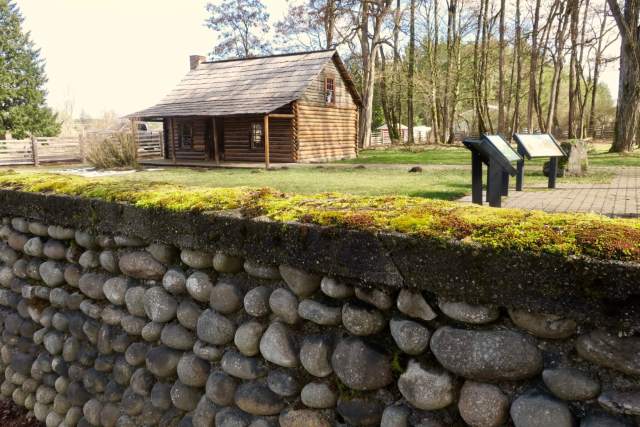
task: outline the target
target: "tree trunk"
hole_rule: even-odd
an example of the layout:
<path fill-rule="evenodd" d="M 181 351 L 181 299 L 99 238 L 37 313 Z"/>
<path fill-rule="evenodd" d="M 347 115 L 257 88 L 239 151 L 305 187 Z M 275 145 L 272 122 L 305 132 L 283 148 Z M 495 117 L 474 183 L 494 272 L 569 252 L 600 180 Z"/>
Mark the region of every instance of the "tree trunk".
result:
<path fill-rule="evenodd" d="M 498 133 L 504 134 L 505 130 L 505 110 L 504 93 L 505 71 L 505 26 L 506 0 L 500 0 L 499 25 L 499 36 L 498 83 Z M 510 140 L 511 135 L 507 136 Z"/>
<path fill-rule="evenodd" d="M 540 0 L 535 0 L 535 6 L 533 24 L 531 35 L 531 52 L 529 76 L 529 87 L 527 105 L 527 129 L 528 133 L 533 133 L 533 120 L 534 106 L 536 94 L 536 76 L 538 65 L 538 37 L 540 14 Z"/>
<path fill-rule="evenodd" d="M 514 104 L 514 110 L 512 122 L 512 128 L 510 133 L 515 133 L 520 131 L 520 98 L 522 74 L 522 54 L 521 50 L 522 36 L 521 13 L 521 4 L 520 0 L 516 0 L 515 34 L 515 43 L 514 54 L 516 57 L 516 82 Z"/>
<path fill-rule="evenodd" d="M 576 113 L 577 97 L 576 86 L 578 61 L 577 57 L 578 35 L 579 7 L 579 0 L 570 0 L 569 4 L 570 12 L 570 35 L 571 43 L 569 81 L 569 102 L 568 121 L 567 125 L 568 129 L 568 138 L 572 139 L 576 137 Z"/>
<path fill-rule="evenodd" d="M 606 32 L 607 20 L 607 15 L 608 11 L 606 1 L 603 7 L 600 29 L 594 61 L 594 67 L 591 92 L 588 122 L 588 132 L 589 136 L 593 137 L 595 132 L 595 111 L 597 94 L 597 90 L 600 74 L 600 68 L 604 53 L 603 50 L 603 40 Z"/>
<path fill-rule="evenodd" d="M 407 84 L 407 116 L 408 138 L 408 144 L 414 144 L 414 106 L 413 102 L 414 82 L 415 52 L 415 4 L 416 0 L 410 0 L 409 27 L 408 67 Z"/>

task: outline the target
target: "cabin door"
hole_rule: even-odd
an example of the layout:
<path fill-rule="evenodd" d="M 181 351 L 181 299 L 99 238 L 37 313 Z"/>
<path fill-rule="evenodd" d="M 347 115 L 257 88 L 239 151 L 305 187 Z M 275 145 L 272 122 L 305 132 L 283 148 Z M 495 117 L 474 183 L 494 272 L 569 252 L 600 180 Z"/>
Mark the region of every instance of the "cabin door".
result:
<path fill-rule="evenodd" d="M 219 160 L 223 160 L 223 145 L 222 136 L 223 136 L 222 127 L 223 119 L 212 117 L 208 119 L 206 129 L 207 132 L 205 149 L 207 160 L 216 160 L 216 156 Z"/>

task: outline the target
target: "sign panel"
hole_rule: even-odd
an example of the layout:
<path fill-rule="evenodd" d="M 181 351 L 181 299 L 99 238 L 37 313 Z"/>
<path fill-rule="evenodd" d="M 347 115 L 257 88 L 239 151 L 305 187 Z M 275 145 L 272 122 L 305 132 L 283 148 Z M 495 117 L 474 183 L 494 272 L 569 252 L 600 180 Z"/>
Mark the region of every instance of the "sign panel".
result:
<path fill-rule="evenodd" d="M 540 157 L 563 157 L 565 154 L 549 134 L 516 134 L 515 137 L 525 150 L 529 157 L 533 158 Z"/>
<path fill-rule="evenodd" d="M 521 156 L 501 137 L 498 135 L 484 135 L 485 138 L 510 162 L 518 161 L 522 160 Z"/>

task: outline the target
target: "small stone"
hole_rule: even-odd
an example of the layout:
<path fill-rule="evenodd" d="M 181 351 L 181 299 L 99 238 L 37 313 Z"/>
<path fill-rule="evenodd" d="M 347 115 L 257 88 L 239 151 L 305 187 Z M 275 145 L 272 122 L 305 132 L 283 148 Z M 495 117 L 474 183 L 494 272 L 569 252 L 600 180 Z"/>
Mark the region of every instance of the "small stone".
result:
<path fill-rule="evenodd" d="M 243 303 L 243 294 L 241 289 L 235 284 L 224 281 L 220 281 L 210 290 L 210 306 L 219 313 L 228 314 L 235 312 L 241 308 Z"/>
<path fill-rule="evenodd" d="M 287 289 L 279 288 L 272 292 L 269 298 L 269 305 L 272 311 L 277 315 L 279 319 L 288 324 L 293 324 L 297 323 L 299 319 L 298 312 L 298 301 L 295 295 Z"/>
<path fill-rule="evenodd" d="M 145 327 L 147 323 L 146 319 L 134 316 L 124 316 L 121 322 L 121 326 L 128 334 L 137 336 L 142 334 L 142 332 Z"/>
<path fill-rule="evenodd" d="M 166 267 L 155 259 L 147 252 L 141 251 L 137 252 L 126 253 L 120 256 L 118 265 L 120 269 L 124 274 L 138 279 L 149 280 L 158 280 L 162 279 L 166 271 Z"/>
<path fill-rule="evenodd" d="M 79 280 L 82 274 L 81 270 L 78 265 L 73 264 L 69 264 L 64 267 L 63 277 L 63 281 L 66 281 L 69 285 L 78 288 Z"/>
<path fill-rule="evenodd" d="M 538 337 L 550 339 L 562 339 L 567 338 L 575 334 L 577 325 L 574 320 L 565 318 L 561 316 L 544 314 L 537 314 L 522 310 L 510 309 L 509 316 L 516 326 L 521 327 L 533 335 Z"/>
<path fill-rule="evenodd" d="M 43 253 L 46 258 L 57 260 L 64 260 L 67 256 L 68 247 L 65 244 L 57 240 L 48 240 L 44 245 L 43 249 Z"/>
<path fill-rule="evenodd" d="M 186 412 L 193 411 L 196 407 L 201 395 L 201 390 L 197 388 L 191 387 L 184 384 L 178 380 L 173 385 L 170 393 L 172 402 L 175 407 Z"/>
<path fill-rule="evenodd" d="M 342 309 L 342 322 L 345 328 L 354 335 L 366 336 L 375 334 L 381 331 L 385 327 L 386 323 L 382 314 L 378 309 L 371 307 L 367 307 L 363 305 L 358 305 L 351 303 L 346 303 Z"/>
<path fill-rule="evenodd" d="M 286 265 L 280 265 L 279 272 L 291 290 L 298 296 L 303 298 L 311 296 L 314 293 L 319 289 L 322 278 L 321 276 L 315 274 L 311 274 L 299 269 Z"/>
<path fill-rule="evenodd" d="M 594 398 L 600 393 L 600 386 L 598 382 L 579 370 L 574 368 L 559 368 L 555 369 L 547 369 L 543 371 L 542 375 L 544 383 L 555 396 L 561 399 L 570 401 L 585 400 L 589 400 Z"/>
<path fill-rule="evenodd" d="M 90 269 L 94 269 L 100 266 L 99 253 L 93 250 L 88 250 L 83 252 L 78 261 L 78 262 L 85 270 Z"/>
<path fill-rule="evenodd" d="M 500 314 L 498 308 L 494 306 L 477 305 L 473 305 L 462 302 L 452 302 L 442 301 L 437 304 L 444 314 L 450 318 L 457 321 L 472 324 L 483 324 L 490 323 L 498 319 Z"/>
<path fill-rule="evenodd" d="M 200 340 L 215 345 L 223 345 L 233 340 L 236 328 L 232 321 L 210 309 L 208 309 L 202 313 L 197 322 L 197 335 Z"/>
<path fill-rule="evenodd" d="M 192 423 L 193 427 L 209 427 L 214 425 L 215 420 L 215 416 L 217 412 L 217 408 L 206 396 L 202 396 L 193 414 Z"/>
<path fill-rule="evenodd" d="M 337 410 L 348 425 L 359 426 L 377 426 L 380 422 L 384 408 L 382 404 L 376 399 L 356 397 L 351 399 L 340 399 L 337 405 Z"/>
<path fill-rule="evenodd" d="M 286 397 L 290 397 L 298 394 L 299 390 L 300 390 L 299 385 L 295 377 L 289 372 L 283 369 L 273 369 L 269 371 L 267 378 L 267 385 L 276 394 Z"/>
<path fill-rule="evenodd" d="M 10 234 L 10 235 L 7 241 L 8 245 L 13 249 L 22 253 L 25 245 L 29 238 L 27 235 L 18 232 L 14 232 Z"/>
<path fill-rule="evenodd" d="M 220 371 L 215 371 L 210 374 L 206 383 L 206 396 L 214 403 L 221 406 L 228 406 L 232 404 L 237 385 L 237 381 L 232 377 Z"/>
<path fill-rule="evenodd" d="M 391 296 L 375 288 L 369 289 L 368 288 L 356 287 L 355 290 L 355 294 L 357 298 L 374 306 L 381 310 L 386 310 L 390 309 L 393 305 L 393 300 Z"/>
<path fill-rule="evenodd" d="M 246 356 L 256 356 L 259 352 L 259 347 L 260 339 L 266 327 L 260 323 L 254 320 L 241 324 L 236 331 L 234 339 L 234 343 L 240 352 Z"/>
<path fill-rule="evenodd" d="M 507 330 L 483 331 L 456 329 L 446 326 L 438 329 L 431 338 L 431 350 L 437 359 L 444 368 L 456 374 L 469 379 L 492 382 L 520 380 L 536 376 L 542 369 L 542 355 L 538 348 L 534 345 L 524 336 L 516 332 Z"/>
<path fill-rule="evenodd" d="M 134 392 L 142 396 L 148 396 L 155 381 L 154 377 L 151 372 L 144 368 L 139 368 L 134 372 L 132 376 L 130 385 Z"/>
<path fill-rule="evenodd" d="M 125 302 L 127 309 L 132 315 L 140 317 L 145 317 L 146 315 L 144 304 L 144 298 L 146 290 L 144 287 L 138 286 L 128 288 L 125 294 Z"/>
<path fill-rule="evenodd" d="M 100 415 L 103 407 L 99 400 L 95 399 L 91 399 L 84 404 L 83 408 L 83 412 L 84 416 L 92 425 L 96 426 L 101 425 L 100 420 Z"/>
<path fill-rule="evenodd" d="M 162 378 L 170 377 L 176 374 L 176 370 L 181 356 L 181 352 L 161 346 L 149 350 L 146 354 L 146 368 L 157 377 Z"/>
<path fill-rule="evenodd" d="M 37 236 L 44 237 L 48 236 L 48 227 L 42 223 L 33 221 L 35 222 L 29 222 L 28 227 L 28 232 Z"/>
<path fill-rule="evenodd" d="M 207 381 L 209 375 L 210 365 L 209 363 L 197 357 L 192 353 L 186 353 L 181 358 L 177 366 L 177 371 L 178 377 L 183 384 L 194 387 L 204 387 Z"/>
<path fill-rule="evenodd" d="M 333 425 L 318 411 L 309 410 L 303 409 L 297 410 L 290 410 L 282 413 L 278 419 L 280 427 L 330 427 Z"/>
<path fill-rule="evenodd" d="M 276 415 L 286 406 L 278 395 L 274 393 L 264 384 L 257 382 L 244 382 L 237 387 L 234 398 L 235 404 L 242 410 L 253 415 L 263 416 Z"/>
<path fill-rule="evenodd" d="M 453 377 L 446 371 L 434 368 L 426 368 L 422 366 L 416 360 L 410 360 L 407 369 L 400 377 L 398 381 L 398 387 L 400 392 L 411 405 L 419 409 L 430 411 L 445 408 L 454 402 L 455 398 L 455 387 Z"/>
<path fill-rule="evenodd" d="M 315 301 L 306 299 L 300 302 L 298 306 L 298 315 L 302 318 L 313 322 L 320 325 L 331 326 L 339 325 L 342 320 L 342 312 L 340 307 L 331 307 Z"/>
<path fill-rule="evenodd" d="M 212 267 L 212 256 L 209 254 L 203 252 L 184 249 L 180 252 L 180 257 L 183 262 L 190 267 L 197 269 L 204 269 Z"/>
<path fill-rule="evenodd" d="M 219 347 L 208 345 L 202 341 L 197 340 L 193 346 L 193 352 L 199 357 L 205 360 L 212 362 L 218 361 L 222 358 L 223 350 Z"/>
<path fill-rule="evenodd" d="M 231 256 L 221 252 L 216 252 L 213 258 L 213 268 L 217 271 L 221 273 L 237 273 L 243 270 L 243 260 L 238 257 Z"/>
<path fill-rule="evenodd" d="M 194 301 L 191 299 L 184 299 L 179 305 L 177 309 L 176 316 L 180 324 L 186 328 L 191 330 L 195 330 L 197 326 L 197 321 L 200 316 L 204 310 Z"/>
<path fill-rule="evenodd" d="M 636 416 L 640 416 L 640 390 L 628 391 L 622 391 L 612 390 L 602 393 L 598 398 L 598 403 L 604 408 L 614 413 Z"/>
<path fill-rule="evenodd" d="M 335 406 L 337 401 L 337 397 L 333 390 L 325 383 L 308 383 L 301 389 L 301 400 L 304 405 L 310 408 L 320 409 L 331 408 Z"/>
<path fill-rule="evenodd" d="M 103 287 L 103 292 L 108 301 L 115 305 L 125 305 L 125 297 L 129 284 L 128 279 L 122 276 L 116 276 L 118 277 L 113 277 L 104 282 Z"/>
<path fill-rule="evenodd" d="M 250 419 L 249 415 L 239 410 L 234 407 L 227 407 L 219 411 L 216 415 L 214 425 L 217 427 L 245 427 L 249 425 Z"/>
<path fill-rule="evenodd" d="M 145 244 L 144 240 L 136 236 L 117 235 L 113 237 L 114 245 L 124 247 L 135 247 L 144 246 Z"/>
<path fill-rule="evenodd" d="M 619 338 L 604 331 L 594 331 L 581 336 L 576 340 L 576 348 L 579 355 L 583 358 L 590 362 L 634 376 L 640 376 L 640 337 Z"/>
<path fill-rule="evenodd" d="M 164 288 L 170 293 L 174 295 L 178 295 L 184 293 L 186 290 L 186 281 L 187 279 L 183 271 L 177 268 L 172 268 L 167 271 L 163 277 L 162 283 Z"/>
<path fill-rule="evenodd" d="M 101 234 L 96 236 L 96 242 L 99 247 L 104 248 L 114 248 L 118 246 L 115 241 L 114 237 L 107 235 Z"/>
<path fill-rule="evenodd" d="M 332 367 L 337 376 L 346 386 L 355 390 L 375 390 L 389 385 L 393 380 L 390 360 L 388 356 L 359 338 L 354 337 L 350 337 L 341 340 L 336 347 L 333 353 L 331 360 Z"/>
<path fill-rule="evenodd" d="M 152 388 L 150 394 L 150 400 L 153 406 L 159 409 L 167 410 L 172 406 L 170 392 L 172 384 L 157 382 Z"/>
<path fill-rule="evenodd" d="M 518 397 L 511 406 L 510 413 L 512 420 L 517 427 L 572 427 L 574 423 L 573 417 L 568 407 L 563 403 L 551 397 L 535 392 L 531 392 Z"/>
<path fill-rule="evenodd" d="M 420 292 L 413 292 L 406 289 L 402 289 L 397 298 L 397 306 L 400 311 L 408 316 L 428 321 L 435 319 L 437 315 L 428 304 Z"/>
<path fill-rule="evenodd" d="M 156 286 L 146 290 L 144 297 L 144 309 L 147 317 L 153 321 L 161 323 L 168 322 L 176 316 L 178 302 L 160 286 Z"/>
<path fill-rule="evenodd" d="M 105 298 L 103 288 L 104 284 L 109 278 L 109 276 L 99 273 L 87 273 L 82 275 L 79 281 L 79 287 L 80 291 L 88 297 L 95 300 L 100 300 Z"/>
<path fill-rule="evenodd" d="M 49 236 L 54 239 L 61 240 L 70 240 L 74 238 L 75 234 L 75 230 L 55 225 L 51 225 L 53 226 L 49 226 L 47 231 Z"/>
<path fill-rule="evenodd" d="M 311 374 L 317 377 L 325 377 L 329 375 L 333 372 L 330 361 L 332 348 L 332 344 L 330 339 L 324 336 L 308 336 L 304 338 L 300 351 L 300 361 L 304 368 Z"/>
<path fill-rule="evenodd" d="M 320 286 L 323 293 L 328 296 L 332 298 L 340 299 L 351 298 L 354 294 L 354 288 L 341 282 L 336 279 L 329 277 L 323 277 Z"/>
<path fill-rule="evenodd" d="M 161 339 L 161 334 L 164 326 L 166 325 L 154 322 L 149 322 L 141 330 L 140 334 L 143 339 L 148 342 L 155 342 Z"/>
<path fill-rule="evenodd" d="M 64 343 L 64 339 L 62 334 L 55 332 L 50 332 L 45 335 L 43 342 L 44 347 L 50 354 L 54 355 L 61 354 Z"/>
<path fill-rule="evenodd" d="M 269 302 L 269 298 L 271 293 L 271 289 L 265 286 L 259 286 L 249 291 L 244 297 L 244 308 L 246 312 L 252 316 L 257 317 L 265 316 L 270 313 Z"/>
<path fill-rule="evenodd" d="M 160 338 L 162 343 L 168 347 L 178 350 L 190 350 L 193 346 L 196 340 L 194 334 L 179 324 L 175 323 L 170 323 L 163 326 Z"/>
<path fill-rule="evenodd" d="M 392 319 L 389 323 L 391 335 L 398 346 L 405 353 L 412 355 L 416 355 L 420 354 L 426 350 L 428 346 L 431 334 L 427 328 L 416 322 L 410 320 L 398 319 Z"/>
<path fill-rule="evenodd" d="M 43 253 L 43 244 L 42 240 L 38 237 L 33 237 L 26 242 L 23 248 L 24 254 L 35 257 L 42 257 Z"/>
<path fill-rule="evenodd" d="M 235 351 L 230 350 L 225 352 L 221 360 L 220 366 L 224 372 L 237 378 L 248 380 L 256 379 L 265 375 L 267 370 L 266 368 L 260 359 L 253 357 L 246 357 Z"/>
<path fill-rule="evenodd" d="M 392 405 L 386 407 L 383 412 L 382 417 L 380 424 L 380 427 L 409 427 L 409 417 L 410 411 L 406 406 L 402 405 Z"/>
<path fill-rule="evenodd" d="M 42 279 L 48 286 L 52 287 L 61 285 L 65 282 L 64 271 L 62 265 L 54 261 L 47 261 L 39 265 L 39 273 Z"/>
<path fill-rule="evenodd" d="M 259 348 L 264 359 L 277 365 L 285 367 L 297 367 L 299 363 L 298 358 L 298 353 L 293 335 L 289 328 L 282 323 L 278 322 L 273 322 L 267 329 L 261 337 Z"/>
<path fill-rule="evenodd" d="M 270 280 L 277 280 L 281 278 L 280 272 L 277 267 L 269 265 L 264 264 L 256 261 L 246 260 L 243 265 L 244 269 L 248 275 L 261 279 Z"/>
<path fill-rule="evenodd" d="M 93 248 L 97 247 L 97 244 L 95 236 L 89 232 L 77 230 L 75 233 L 75 239 L 78 244 L 79 245 L 85 248 Z"/>
<path fill-rule="evenodd" d="M 108 250 L 102 251 L 99 255 L 99 262 L 101 267 L 105 270 L 111 273 L 115 274 L 119 273 L 118 260 L 117 254 L 114 251 Z"/>
<path fill-rule="evenodd" d="M 621 420 L 604 414 L 593 414 L 582 419 L 580 423 L 580 427 L 633 427 L 630 423 Z"/>
<path fill-rule="evenodd" d="M 161 263 L 166 264 L 170 264 L 177 258 L 178 252 L 176 248 L 172 246 L 158 243 L 152 243 L 146 247 L 147 252 L 149 252 L 152 256 L 154 258 Z"/>
<path fill-rule="evenodd" d="M 458 407 L 460 414 L 466 423 L 472 426 L 481 427 L 497 427 L 501 426 L 507 421 L 509 413 L 509 398 L 495 385 L 466 381 L 461 389 L 458 403 Z"/>
<path fill-rule="evenodd" d="M 84 251 L 80 246 L 73 244 L 67 248 L 64 257 L 69 263 L 78 263 L 80 257 Z"/>
<path fill-rule="evenodd" d="M 202 302 L 210 302 L 210 296 L 213 285 L 211 280 L 207 274 L 202 272 L 193 272 L 188 278 L 186 282 L 186 288 L 190 296 L 197 301 Z"/>

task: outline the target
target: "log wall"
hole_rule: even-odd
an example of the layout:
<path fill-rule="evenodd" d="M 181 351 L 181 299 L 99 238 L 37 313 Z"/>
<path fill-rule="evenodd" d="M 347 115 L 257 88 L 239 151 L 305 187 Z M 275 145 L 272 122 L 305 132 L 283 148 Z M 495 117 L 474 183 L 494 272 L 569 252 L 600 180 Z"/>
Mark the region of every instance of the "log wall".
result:
<path fill-rule="evenodd" d="M 177 160 L 206 160 L 210 157 L 208 153 L 209 149 L 206 142 L 210 137 L 210 129 L 209 118 L 199 117 L 176 117 L 169 120 L 168 145 L 167 157 L 172 158 L 172 151 L 175 146 L 175 155 Z M 180 125 L 183 123 L 191 123 L 193 128 L 193 143 L 192 147 L 180 147 Z"/>

